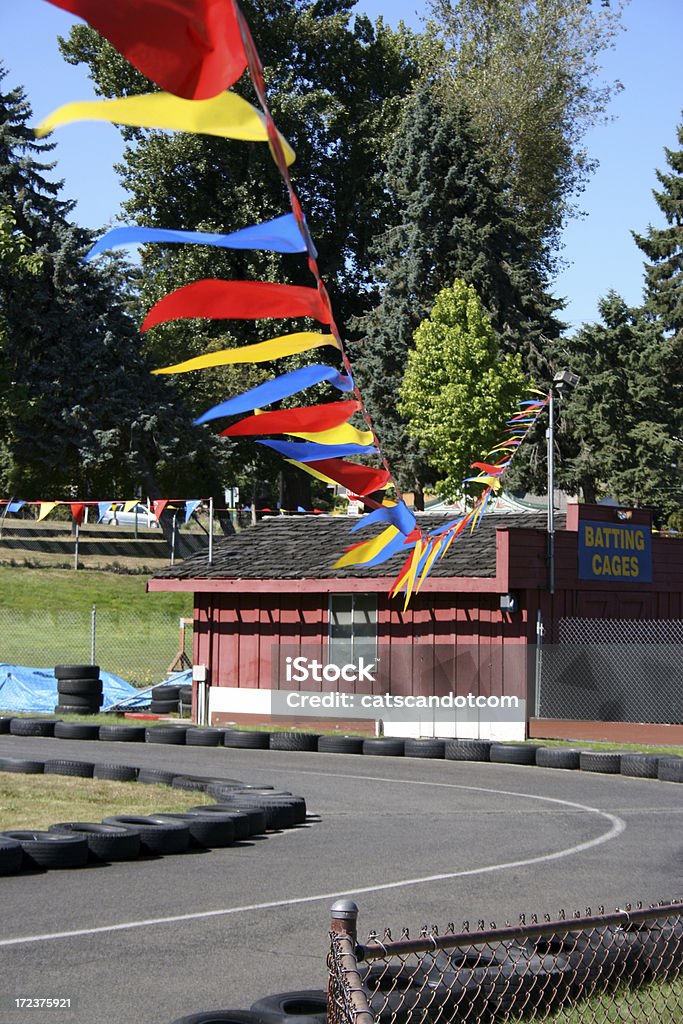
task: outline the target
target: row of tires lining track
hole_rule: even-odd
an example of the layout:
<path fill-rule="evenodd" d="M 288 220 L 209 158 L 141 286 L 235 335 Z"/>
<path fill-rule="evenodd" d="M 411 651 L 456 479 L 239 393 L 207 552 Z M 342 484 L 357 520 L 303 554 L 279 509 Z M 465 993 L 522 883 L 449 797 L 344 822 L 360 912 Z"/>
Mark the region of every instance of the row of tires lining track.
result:
<path fill-rule="evenodd" d="M 23 829 L 0 832 L 0 875 L 16 874 L 23 869 L 83 868 L 90 862 L 104 863 L 135 859 L 141 856 L 179 854 L 194 848 L 211 849 L 227 847 L 256 835 L 292 828 L 304 823 L 307 817 L 305 798 L 264 785 L 251 786 L 236 780 L 185 775 L 124 765 L 58 759 L 38 760 L 0 757 L 0 771 L 28 774 L 49 774 L 165 785 L 181 790 L 196 791 L 219 801 L 213 804 L 196 804 L 183 813 L 169 812 L 147 815 L 110 815 L 99 822 L 64 822 L 53 824 L 46 830 Z"/>
<path fill-rule="evenodd" d="M 0 717 L 0 733 L 27 736 L 53 736 L 58 738 L 203 746 L 321 752 L 488 762 L 585 771 L 683 783 L 683 758 L 676 755 L 555 747 L 524 743 L 498 743 L 483 739 L 455 739 L 382 737 L 368 738 L 300 732 L 273 732 L 197 727 L 180 723 L 161 726 L 105 725 L 44 719 Z"/>

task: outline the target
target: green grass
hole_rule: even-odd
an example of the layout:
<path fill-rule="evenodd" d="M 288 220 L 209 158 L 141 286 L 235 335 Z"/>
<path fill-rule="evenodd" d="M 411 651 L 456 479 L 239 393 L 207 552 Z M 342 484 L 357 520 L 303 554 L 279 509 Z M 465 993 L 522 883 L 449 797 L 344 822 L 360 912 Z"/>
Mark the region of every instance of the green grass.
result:
<path fill-rule="evenodd" d="M 598 994 L 569 1007 L 555 1011 L 547 1016 L 526 1015 L 515 1019 L 515 1024 L 529 1023 L 542 1020 L 546 1024 L 656 1024 L 679 1024 L 683 1016 L 683 981 L 679 978 L 672 981 L 655 981 L 639 988 L 631 989 L 624 987 L 613 992 Z"/>
<path fill-rule="evenodd" d="M 134 815 L 168 812 L 181 812 L 198 803 L 209 802 L 201 792 L 185 792 L 162 786 L 52 775 L 48 776 L 15 774 L 2 772 L 0 776 L 0 830 L 17 829 L 46 829 L 49 825 L 64 821 L 82 821 L 99 822 L 106 816 L 119 814 Z"/>
<path fill-rule="evenodd" d="M 89 663 L 91 659 L 91 634 L 92 606 L 96 605 L 95 661 L 105 670 L 135 685 L 149 685 L 163 680 L 179 648 L 179 617 L 192 618 L 192 597 L 190 593 L 145 593 L 146 577 L 92 571 L 82 572 L 54 569 L 16 569 L 0 567 L 0 631 L 2 635 L 2 659 L 3 663 L 53 669 L 56 664 Z M 189 630 L 185 648 L 189 653 L 191 636 Z"/>
<path fill-rule="evenodd" d="M 49 611 L 90 611 L 94 603 L 99 611 L 124 612 L 143 616 L 151 611 L 167 613 L 172 616 L 190 616 L 192 612 L 192 593 L 146 593 L 146 577 L 95 571 L 76 572 L 72 570 L 35 568 L 31 569 L 0 567 L 0 608 L 7 608 L 18 612 Z"/>
<path fill-rule="evenodd" d="M 641 752 L 657 754 L 670 754 L 683 756 L 683 747 L 677 746 L 639 744 L 627 743 L 602 743 L 577 740 L 555 740 L 535 739 L 527 742 L 548 747 L 568 747 L 574 749 L 633 752 Z"/>

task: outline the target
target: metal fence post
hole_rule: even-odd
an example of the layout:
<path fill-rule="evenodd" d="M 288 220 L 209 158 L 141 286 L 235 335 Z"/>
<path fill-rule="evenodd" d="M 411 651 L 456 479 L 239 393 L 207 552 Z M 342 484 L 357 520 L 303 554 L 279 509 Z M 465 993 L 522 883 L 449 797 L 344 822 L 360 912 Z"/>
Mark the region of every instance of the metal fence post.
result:
<path fill-rule="evenodd" d="M 369 1004 L 358 969 L 356 956 L 358 907 L 355 902 L 349 899 L 340 899 L 334 903 L 331 909 L 331 921 L 330 930 L 331 947 L 328 963 L 330 971 L 327 990 L 328 1024 L 375 1024 L 375 1019 Z"/>
<path fill-rule="evenodd" d="M 96 605 L 93 603 L 91 611 L 91 665 L 96 664 Z"/>
<path fill-rule="evenodd" d="M 341 933 L 349 935 L 354 944 L 357 942 L 357 922 L 359 910 L 357 905 L 353 900 L 347 899 L 339 899 L 331 906 L 331 918 L 330 931 L 337 934 Z"/>

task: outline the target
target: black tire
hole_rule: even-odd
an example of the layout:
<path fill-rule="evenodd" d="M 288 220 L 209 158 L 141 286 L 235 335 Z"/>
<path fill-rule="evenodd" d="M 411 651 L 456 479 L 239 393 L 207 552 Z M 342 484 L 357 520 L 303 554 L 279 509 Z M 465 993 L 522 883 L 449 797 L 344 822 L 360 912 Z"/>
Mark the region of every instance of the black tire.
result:
<path fill-rule="evenodd" d="M 225 747 L 245 748 L 254 749 L 268 749 L 270 737 L 270 733 L 266 732 L 230 729 L 224 731 L 223 743 Z"/>
<path fill-rule="evenodd" d="M 207 789 L 210 784 L 208 780 L 196 777 L 178 775 L 173 777 L 171 784 L 171 788 L 195 792 L 206 793 Z"/>
<path fill-rule="evenodd" d="M 146 728 L 145 741 L 150 743 L 181 745 L 185 745 L 185 730 L 183 727 L 169 726 L 155 726 Z"/>
<path fill-rule="evenodd" d="M 622 775 L 631 777 L 656 779 L 658 776 L 658 764 L 660 759 L 660 755 L 646 753 L 632 752 L 634 753 L 625 752 L 621 754 L 620 771 Z"/>
<path fill-rule="evenodd" d="M 176 776 L 176 773 L 157 769 L 143 768 L 139 769 L 137 780 L 139 783 L 151 785 L 162 785 L 171 786 L 173 780 Z"/>
<path fill-rule="evenodd" d="M 86 708 L 99 710 L 102 703 L 102 692 L 98 694 L 60 694 L 60 700 L 65 699 L 66 705 L 76 708 Z"/>
<path fill-rule="evenodd" d="M 658 763 L 658 772 L 657 776 L 659 780 L 671 782 L 683 782 L 683 758 L 672 756 L 663 756 Z"/>
<path fill-rule="evenodd" d="M 4 836 L 0 836 L 0 876 L 19 873 L 23 860 L 23 852 L 22 847 L 19 841 Z"/>
<path fill-rule="evenodd" d="M 83 706 L 75 706 L 67 704 L 57 704 L 55 707 L 55 714 L 62 715 L 95 715 L 100 713 L 100 703 Z"/>
<path fill-rule="evenodd" d="M 501 744 L 493 743 L 490 748 L 489 753 L 490 762 L 521 765 L 534 765 L 538 746 L 530 744 Z"/>
<path fill-rule="evenodd" d="M 299 732 L 275 732 L 270 735 L 269 744 L 269 748 L 273 750 L 286 751 L 296 751 L 305 752 L 316 751 L 319 737 L 318 734 Z"/>
<path fill-rule="evenodd" d="M 93 778 L 94 764 L 91 762 L 85 762 L 72 760 L 58 759 L 45 760 L 44 774 L 50 774 L 88 778 Z"/>
<path fill-rule="evenodd" d="M 100 669 L 99 665 L 57 665 L 54 669 L 54 674 L 57 679 L 99 679 Z"/>
<path fill-rule="evenodd" d="M 90 858 L 97 861 L 109 862 L 134 859 L 139 856 L 141 846 L 139 833 L 130 828 L 100 823 L 76 822 L 63 822 L 49 826 L 49 831 L 59 833 L 81 836 L 86 839 Z"/>
<path fill-rule="evenodd" d="M 245 1010 L 219 1009 L 206 1011 L 176 1019 L 170 1024 L 283 1024 L 275 1018 Z"/>
<path fill-rule="evenodd" d="M 603 751 L 605 752 L 589 751 L 580 751 L 580 769 L 584 771 L 607 774 L 620 774 L 620 766 L 621 754 L 617 752 Z"/>
<path fill-rule="evenodd" d="M 6 734 L 10 732 L 10 724 L 12 720 L 12 716 L 2 716 L 0 719 L 0 734 Z"/>
<path fill-rule="evenodd" d="M 404 756 L 404 752 L 405 740 L 398 738 L 387 737 L 379 738 L 363 739 L 363 746 L 362 750 L 364 755 L 385 756 Z"/>
<path fill-rule="evenodd" d="M 145 742 L 146 726 L 109 725 L 104 724 L 99 727 L 99 741 L 122 742 Z"/>
<path fill-rule="evenodd" d="M 406 738 L 404 745 L 404 756 L 409 757 L 439 759 L 444 757 L 445 741 L 435 738 Z"/>
<path fill-rule="evenodd" d="M 236 782 L 232 782 L 229 780 L 217 782 L 209 782 L 205 790 L 206 794 L 220 803 L 224 797 L 227 801 L 237 792 L 247 793 L 251 790 Z"/>
<path fill-rule="evenodd" d="M 193 689 L 192 685 L 181 685 L 179 688 L 179 698 L 182 704 L 187 705 L 191 705 L 193 696 Z"/>
<path fill-rule="evenodd" d="M 255 835 L 263 835 L 267 830 L 267 820 L 265 811 L 258 807 L 237 806 L 229 803 L 220 803 L 212 805 L 196 805 L 188 810 L 222 814 L 229 814 L 246 822 L 246 832 L 243 836 L 236 823 L 236 838 L 240 839 Z"/>
<path fill-rule="evenodd" d="M 177 714 L 179 710 L 179 701 L 152 701 L 149 709 L 151 714 L 166 715 Z"/>
<path fill-rule="evenodd" d="M 22 759 L 16 758 L 0 758 L 0 771 L 27 774 L 43 774 L 44 770 L 44 761 Z"/>
<path fill-rule="evenodd" d="M 54 733 L 55 721 L 46 719 L 22 718 L 13 718 L 10 722 L 10 735 L 27 736 L 52 737 Z"/>
<path fill-rule="evenodd" d="M 128 827 L 139 833 L 142 852 L 165 855 L 185 852 L 189 846 L 190 838 L 189 828 L 183 823 L 170 820 L 165 820 L 159 815 L 123 815 L 119 816 L 109 816 L 103 819 L 102 823 Z"/>
<path fill-rule="evenodd" d="M 204 815 L 190 812 L 178 813 L 161 813 L 158 818 L 167 818 L 184 823 L 189 829 L 192 845 L 206 849 L 227 847 L 233 845 L 235 838 L 235 827 L 233 819 L 225 815 L 212 814 Z"/>
<path fill-rule="evenodd" d="M 103 693 L 103 683 L 98 679 L 59 679 L 57 687 L 58 693 L 62 695 L 96 698 L 101 700 Z M 65 702 L 75 704 L 79 701 L 69 700 Z"/>
<path fill-rule="evenodd" d="M 313 990 L 298 990 L 271 995 L 258 1000 L 250 1006 L 252 1011 L 259 1014 L 275 1014 L 285 1022 L 295 1023 L 302 1017 L 325 1024 L 327 1017 L 327 993 L 321 989 Z"/>
<path fill-rule="evenodd" d="M 492 744 L 490 740 L 476 739 L 468 739 L 464 740 L 454 739 L 445 741 L 444 758 L 451 760 L 459 760 L 488 762 L 490 759 L 490 748 Z"/>
<path fill-rule="evenodd" d="M 92 723 L 64 722 L 56 722 L 53 735 L 57 738 L 87 740 L 97 740 L 99 737 L 99 725 Z"/>
<path fill-rule="evenodd" d="M 295 811 L 291 804 L 256 796 L 242 796 L 236 795 L 230 798 L 224 798 L 224 806 L 233 806 L 237 809 L 254 809 L 264 811 L 267 830 L 279 831 L 294 827 L 297 823 Z"/>
<path fill-rule="evenodd" d="M 324 735 L 319 737 L 317 748 L 319 752 L 341 753 L 348 754 L 362 754 L 363 739 L 359 737 L 347 736 L 332 736 Z"/>
<path fill-rule="evenodd" d="M 580 753 L 579 749 L 558 747 L 539 747 L 536 751 L 536 763 L 537 767 L 564 769 L 569 770 L 578 770 L 580 766 Z"/>
<path fill-rule="evenodd" d="M 186 732 L 186 744 L 192 746 L 206 746 L 213 747 L 221 745 L 223 738 L 223 730 L 212 728 L 199 727 L 195 728 L 189 727 Z"/>
<path fill-rule="evenodd" d="M 132 766 L 117 764 L 98 763 L 94 765 L 93 778 L 125 782 L 132 782 L 137 781 L 139 768 Z"/>
<path fill-rule="evenodd" d="M 178 703 L 180 696 L 180 686 L 175 684 L 162 684 L 151 689 L 151 701 L 170 702 Z"/>
<path fill-rule="evenodd" d="M 80 835 L 72 835 L 34 830 L 12 830 L 0 833 L 0 837 L 6 837 L 17 840 L 22 847 L 24 863 L 28 866 L 49 869 L 75 868 L 85 866 L 88 860 L 88 844 L 86 838 Z"/>

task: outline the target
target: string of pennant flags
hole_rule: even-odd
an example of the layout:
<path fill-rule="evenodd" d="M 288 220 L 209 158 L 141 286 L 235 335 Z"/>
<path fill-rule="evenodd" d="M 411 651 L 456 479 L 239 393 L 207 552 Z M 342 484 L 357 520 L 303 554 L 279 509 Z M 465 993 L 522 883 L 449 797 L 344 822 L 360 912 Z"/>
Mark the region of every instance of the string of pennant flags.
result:
<path fill-rule="evenodd" d="M 351 545 L 334 566 L 377 566 L 402 551 L 408 555 L 390 593 L 405 592 L 405 604 L 422 585 L 434 564 L 467 528 L 475 529 L 514 454 L 548 401 L 540 395 L 524 404 L 508 425 L 510 436 L 473 467 L 480 473 L 467 481 L 484 487 L 471 511 L 436 531 L 422 533 L 393 476 L 356 383 L 317 260 L 317 252 L 288 170 L 297 155 L 275 125 L 266 96 L 263 67 L 248 25 L 236 0 L 118 0 L 110 5 L 99 0 L 47 0 L 54 5 L 84 19 L 162 91 L 119 98 L 68 103 L 50 114 L 35 130 L 39 137 L 77 120 L 96 120 L 134 127 L 206 134 L 235 140 L 266 143 L 283 180 L 291 211 L 268 221 L 228 233 L 210 233 L 128 226 L 113 228 L 95 243 L 85 260 L 116 247 L 154 243 L 213 246 L 305 255 L 314 283 L 310 288 L 267 281 L 232 281 L 209 278 L 182 285 L 154 303 L 139 329 L 144 332 L 166 323 L 188 319 L 314 319 L 324 331 L 302 331 L 243 346 L 209 353 L 152 372 L 160 374 L 177 374 L 227 365 L 270 361 L 323 348 L 335 349 L 341 368 L 317 362 L 283 374 L 209 408 L 194 421 L 197 426 L 237 415 L 249 414 L 220 431 L 221 436 L 247 438 L 280 454 L 286 461 L 324 483 L 341 485 L 372 509 L 351 531 L 378 523 L 387 524 L 376 538 Z M 262 409 L 324 383 L 348 398 L 284 409 Z M 258 99 L 258 108 L 230 90 L 246 70 Z M 392 487 L 398 498 L 377 500 L 375 495 Z M 357 457 L 378 459 L 381 467 L 356 462 Z M 363 430 L 349 422 L 356 413 L 366 422 Z"/>
<path fill-rule="evenodd" d="M 131 512 L 142 503 L 142 498 L 130 499 L 74 501 L 68 500 L 46 500 L 0 499 L 0 516 L 17 514 L 25 507 L 36 507 L 38 511 L 36 521 L 44 521 L 57 507 L 68 507 L 72 517 L 78 525 L 82 525 L 87 510 L 96 508 L 98 524 L 112 510 L 112 515 Z M 150 501 L 148 506 L 150 514 L 158 523 L 165 508 L 176 514 L 182 512 L 185 523 L 189 522 L 194 513 L 210 507 L 216 513 L 310 514 L 325 515 L 325 510 L 315 507 L 308 509 L 301 505 L 291 509 L 283 507 L 281 502 L 277 502 L 275 507 L 244 503 L 227 504 L 223 506 L 216 505 L 209 499 L 162 499 Z M 140 512 L 139 517 L 142 522 L 146 517 L 146 513 Z"/>

